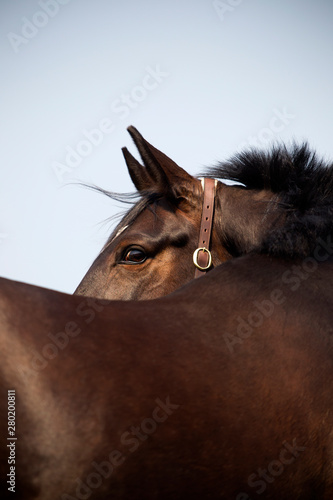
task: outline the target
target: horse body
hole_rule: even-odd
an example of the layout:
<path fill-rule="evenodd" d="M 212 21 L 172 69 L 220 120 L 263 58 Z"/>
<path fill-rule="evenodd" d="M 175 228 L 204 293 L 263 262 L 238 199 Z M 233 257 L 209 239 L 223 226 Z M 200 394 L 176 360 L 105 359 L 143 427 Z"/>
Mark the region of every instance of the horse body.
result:
<path fill-rule="evenodd" d="M 259 492 L 266 498 L 331 499 L 333 491 L 332 449 L 333 401 L 332 313 L 333 263 L 327 257 L 296 289 L 289 275 L 293 264 L 265 256 L 249 255 L 228 262 L 166 297 L 149 301 L 113 302 L 63 294 L 1 279 L 1 352 L 5 354 L 1 367 L 2 406 L 1 414 L 5 414 L 6 390 L 16 388 L 17 432 L 17 498 L 32 499 L 76 498 L 119 499 L 256 498 Z M 7 447 L 1 448 L 2 475 L 7 471 Z M 3 487 L 1 497 L 10 498 L 11 493 Z M 6 422 L 2 421 L 1 436 L 6 436 Z"/>

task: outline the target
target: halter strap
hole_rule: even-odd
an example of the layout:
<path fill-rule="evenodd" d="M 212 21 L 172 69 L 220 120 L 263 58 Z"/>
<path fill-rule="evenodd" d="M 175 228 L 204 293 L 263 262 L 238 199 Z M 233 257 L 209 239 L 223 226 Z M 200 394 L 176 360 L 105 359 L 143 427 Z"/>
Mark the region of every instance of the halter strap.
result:
<path fill-rule="evenodd" d="M 202 178 L 204 195 L 200 229 L 198 247 L 193 254 L 193 261 L 196 268 L 194 277 L 197 278 L 204 275 L 211 266 L 212 264 L 212 257 L 209 249 L 210 243 L 214 209 L 215 188 L 217 181 L 210 178 Z"/>

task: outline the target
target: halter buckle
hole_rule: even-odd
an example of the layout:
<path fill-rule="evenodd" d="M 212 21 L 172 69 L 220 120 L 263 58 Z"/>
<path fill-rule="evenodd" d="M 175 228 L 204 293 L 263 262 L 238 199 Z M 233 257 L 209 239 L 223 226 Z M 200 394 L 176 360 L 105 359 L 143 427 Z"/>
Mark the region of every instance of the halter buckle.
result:
<path fill-rule="evenodd" d="M 199 270 L 203 271 L 207 270 L 211 267 L 212 263 L 212 258 L 211 253 L 207 248 L 203 247 L 200 247 L 196 249 L 193 254 L 193 260 L 194 264 Z M 208 264 L 205 266 L 200 266 L 200 264 L 198 262 L 198 255 L 200 251 L 208 253 Z"/>

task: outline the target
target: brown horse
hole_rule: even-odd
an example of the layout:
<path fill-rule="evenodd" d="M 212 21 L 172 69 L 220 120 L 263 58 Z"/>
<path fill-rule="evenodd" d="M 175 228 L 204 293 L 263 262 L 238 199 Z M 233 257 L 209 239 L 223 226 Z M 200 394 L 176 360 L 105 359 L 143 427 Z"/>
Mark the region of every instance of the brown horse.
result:
<path fill-rule="evenodd" d="M 262 498 L 274 499 L 331 500 L 333 493 L 333 300 L 333 264 L 324 243 L 315 248 L 317 257 L 293 263 L 264 255 L 247 255 L 230 261 L 166 297 L 148 301 L 101 301 L 85 297 L 67 295 L 7 280 L 0 280 L 1 327 L 0 332 L 1 498 L 29 499 L 50 500 L 96 499 L 105 500 L 229 499 L 240 500 Z"/>
<path fill-rule="evenodd" d="M 67 295 L 7 280 L 0 280 L 0 436 L 1 498 L 35 499 L 103 499 L 236 499 L 332 499 L 333 489 L 333 343 L 333 269 L 332 220 L 333 192 L 332 167 L 323 164 L 304 146 L 288 151 L 282 148 L 266 155 L 257 153 L 238 156 L 210 173 L 211 177 L 229 177 L 243 183 L 245 187 L 217 186 L 211 246 L 214 270 L 163 298 L 147 301 L 115 301 Z M 163 217 L 183 223 L 186 211 L 191 231 L 186 233 L 182 245 L 174 245 L 172 238 L 177 228 L 184 235 L 183 224 L 168 226 L 169 248 L 178 261 L 169 264 L 176 274 L 182 265 L 182 282 L 191 280 L 194 270 L 192 251 L 197 245 L 203 193 L 198 182 L 197 215 L 179 191 L 176 210 L 174 193 L 164 198 L 148 185 L 152 177 L 149 167 L 140 207 L 136 206 L 121 226 L 130 226 L 108 243 L 83 292 L 106 282 L 102 296 L 110 293 L 107 270 L 118 273 L 148 277 L 150 265 L 156 280 L 159 248 L 164 245 L 163 256 L 168 252 L 164 241 L 150 254 L 146 247 L 151 240 L 151 227 L 148 223 L 144 243 L 137 248 L 131 229 L 151 212 L 157 228 L 156 241 L 161 241 Z M 158 292 L 154 288 L 141 293 L 135 284 L 130 296 L 138 298 L 161 296 L 181 284 L 171 275 L 171 287 L 163 276 Z M 159 164 L 163 163 L 156 150 L 149 149 Z M 137 175 L 143 167 L 129 159 L 135 167 Z M 136 250 L 147 252 L 145 260 Z M 176 251 L 183 248 L 186 258 Z"/>
<path fill-rule="evenodd" d="M 129 130 L 143 160 L 143 166 L 124 148 L 124 154 L 129 172 L 140 198 L 116 228 L 101 252 L 74 293 L 106 299 L 149 299 L 166 295 L 192 279 L 195 271 L 192 256 L 198 246 L 199 234 L 203 211 L 203 193 L 202 182 L 190 175 L 164 154 L 148 143 L 133 126 Z M 308 256 L 313 250 L 318 237 L 326 237 L 332 226 L 332 199 L 333 185 L 331 169 L 318 160 L 305 145 L 289 150 L 284 147 L 276 148 L 270 153 L 253 152 L 240 154 L 228 162 L 207 171 L 206 177 L 232 180 L 242 184 L 231 186 L 218 181 L 213 199 L 212 232 L 210 246 L 212 264 L 209 270 L 232 258 L 252 252 L 295 258 Z M 115 194 L 100 190 L 109 196 L 118 198 Z"/>

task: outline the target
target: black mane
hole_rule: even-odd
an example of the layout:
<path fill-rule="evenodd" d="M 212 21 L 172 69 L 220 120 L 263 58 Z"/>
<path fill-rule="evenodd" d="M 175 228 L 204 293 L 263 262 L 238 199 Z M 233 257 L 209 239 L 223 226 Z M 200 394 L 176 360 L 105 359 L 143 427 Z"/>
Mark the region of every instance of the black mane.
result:
<path fill-rule="evenodd" d="M 284 145 L 276 146 L 267 152 L 252 150 L 239 153 L 229 160 L 209 169 L 208 176 L 216 178 L 236 181 L 244 185 L 246 189 L 267 190 L 278 195 L 278 201 L 277 209 L 284 218 L 285 223 L 269 231 L 257 251 L 274 255 L 289 257 L 305 257 L 313 252 L 320 238 L 326 241 L 332 235 L 333 229 L 333 164 L 318 158 L 305 142 L 302 146 L 294 144 L 290 149 Z"/>

